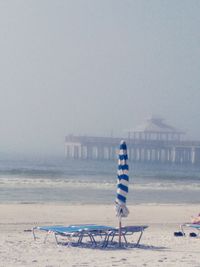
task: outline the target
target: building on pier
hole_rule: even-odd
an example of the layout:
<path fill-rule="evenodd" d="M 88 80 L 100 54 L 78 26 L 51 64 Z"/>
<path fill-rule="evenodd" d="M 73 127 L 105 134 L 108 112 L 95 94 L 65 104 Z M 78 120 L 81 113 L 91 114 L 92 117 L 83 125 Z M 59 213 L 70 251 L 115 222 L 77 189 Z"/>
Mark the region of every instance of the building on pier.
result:
<path fill-rule="evenodd" d="M 135 162 L 144 162 L 188 164 L 196 164 L 200 165 L 200 141 L 183 141 L 182 137 L 185 133 L 176 129 L 175 128 L 164 123 L 162 119 L 158 118 L 152 118 L 147 120 L 145 124 L 128 131 L 128 137 L 126 138 L 128 149 L 129 160 Z M 123 138 L 84 136 L 67 135 L 65 139 L 65 154 L 66 158 L 81 159 L 112 160 L 117 159 L 117 152 L 120 141 Z"/>
<path fill-rule="evenodd" d="M 132 130 L 128 130 L 128 137 L 135 140 L 157 141 L 180 141 L 182 136 L 186 133 L 177 129 L 165 123 L 163 119 L 159 117 L 149 117 L 144 124 L 138 126 L 134 129 Z"/>

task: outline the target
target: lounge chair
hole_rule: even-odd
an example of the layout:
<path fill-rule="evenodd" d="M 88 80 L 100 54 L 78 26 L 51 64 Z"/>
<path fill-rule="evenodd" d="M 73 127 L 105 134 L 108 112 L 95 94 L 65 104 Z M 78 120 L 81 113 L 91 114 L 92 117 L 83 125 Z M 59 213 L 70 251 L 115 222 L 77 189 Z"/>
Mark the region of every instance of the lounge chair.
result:
<path fill-rule="evenodd" d="M 136 243 L 135 244 L 136 247 L 139 246 L 140 241 L 142 237 L 144 230 L 149 227 L 145 225 L 146 226 L 126 226 L 121 228 L 121 235 L 125 242 L 125 246 L 128 246 L 127 236 L 134 235 L 132 234 L 139 233 L 139 236 Z M 112 245 L 114 238 L 119 237 L 119 228 L 115 228 L 114 230 L 110 231 L 111 232 L 107 235 L 107 239 L 105 241 L 104 247 L 107 247 L 109 243 L 109 241 Z"/>
<path fill-rule="evenodd" d="M 93 245 L 96 245 L 96 242 L 95 237 L 99 236 L 100 238 L 107 236 L 108 233 L 114 229 L 113 227 L 101 225 L 89 224 L 85 224 L 81 225 L 75 225 L 63 226 L 59 225 L 55 226 L 45 226 L 35 227 L 32 229 L 34 240 L 38 239 L 37 238 L 35 232 L 37 230 L 43 231 L 47 233 L 45 237 L 44 242 L 45 243 L 49 234 L 53 234 L 55 238 L 57 244 L 59 243 L 57 238 L 58 236 L 67 237 L 68 241 L 68 244 L 72 244 L 72 238 L 77 238 L 77 244 L 81 244 L 84 237 L 89 237 L 90 240 Z"/>
<path fill-rule="evenodd" d="M 181 224 L 180 227 L 181 231 L 185 237 L 186 234 L 185 231 L 185 228 L 190 228 L 196 231 L 197 231 L 197 236 L 200 237 L 200 224 L 184 223 L 186 224 Z"/>
<path fill-rule="evenodd" d="M 68 245 L 72 245 L 74 239 L 77 238 L 77 242 L 74 244 L 78 245 L 82 244 L 83 238 L 89 238 L 91 245 L 96 246 L 100 243 L 100 247 L 105 248 L 110 244 L 114 244 L 114 240 L 119 234 L 119 228 L 112 227 L 110 226 L 90 224 L 85 224 L 81 225 L 75 225 L 63 226 L 59 225 L 55 226 L 47 226 L 35 227 L 32 229 L 34 240 L 36 240 L 36 236 L 35 231 L 38 230 L 46 232 L 46 235 L 44 241 L 45 243 L 49 234 L 53 234 L 55 238 L 57 244 L 59 244 L 58 240 L 58 236 L 67 237 Z M 132 235 L 135 233 L 140 233 L 140 234 L 136 243 L 135 246 L 138 246 L 144 231 L 148 226 L 127 226 L 121 228 L 121 234 L 125 242 L 126 247 L 128 245 L 127 236 Z M 99 237 L 100 241 L 98 243 Z"/>

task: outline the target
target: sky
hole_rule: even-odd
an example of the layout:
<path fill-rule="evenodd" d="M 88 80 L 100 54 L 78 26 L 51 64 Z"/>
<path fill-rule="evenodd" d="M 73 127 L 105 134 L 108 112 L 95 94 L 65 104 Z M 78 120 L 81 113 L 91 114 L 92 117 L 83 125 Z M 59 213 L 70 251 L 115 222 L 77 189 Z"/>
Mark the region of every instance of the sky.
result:
<path fill-rule="evenodd" d="M 199 105 L 200 95 L 200 1 L 194 0 L 70 0 L 0 0 L 0 7 L 0 149 L 1 153 L 48 155 L 52 154 L 64 155 L 64 139 L 67 134 L 105 136 L 123 136 L 125 129 L 131 129 L 144 122 L 147 117 L 154 115 L 164 118 L 166 123 L 186 132 L 189 139 L 200 140 L 200 109 Z"/>

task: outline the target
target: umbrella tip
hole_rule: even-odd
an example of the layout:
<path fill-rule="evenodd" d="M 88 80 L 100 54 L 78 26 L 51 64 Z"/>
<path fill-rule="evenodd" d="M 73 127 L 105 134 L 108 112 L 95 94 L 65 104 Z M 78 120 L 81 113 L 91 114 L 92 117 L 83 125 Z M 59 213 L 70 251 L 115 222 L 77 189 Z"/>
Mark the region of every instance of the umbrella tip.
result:
<path fill-rule="evenodd" d="M 121 140 L 120 144 L 126 144 L 125 140 Z"/>

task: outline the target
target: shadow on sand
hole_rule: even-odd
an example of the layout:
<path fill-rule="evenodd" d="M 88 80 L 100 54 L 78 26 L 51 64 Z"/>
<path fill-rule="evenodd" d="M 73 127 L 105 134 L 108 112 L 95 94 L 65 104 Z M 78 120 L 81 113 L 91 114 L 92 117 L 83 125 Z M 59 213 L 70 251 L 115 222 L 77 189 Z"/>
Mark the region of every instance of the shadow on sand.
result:
<path fill-rule="evenodd" d="M 117 242 L 110 245 L 109 245 L 106 247 L 102 247 L 102 245 L 100 244 L 95 245 L 95 246 L 89 243 L 84 243 L 80 245 L 79 243 L 79 245 L 76 243 L 71 243 L 69 246 L 69 243 L 59 243 L 59 245 L 70 247 L 79 247 L 80 249 L 82 248 L 93 249 L 110 251 L 111 250 L 122 250 L 139 249 L 143 250 L 160 251 L 169 250 L 169 248 L 167 247 L 162 246 L 144 245 L 145 244 L 135 245 L 134 243 L 132 244 L 126 244 L 128 245 L 122 244 L 120 247 Z"/>

